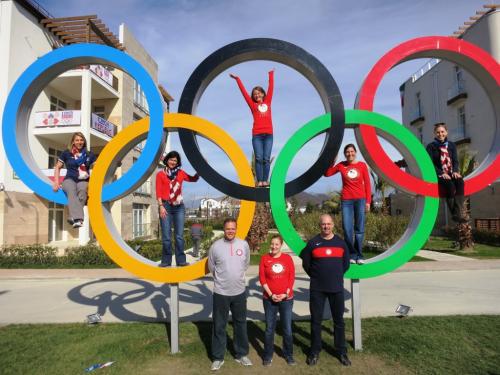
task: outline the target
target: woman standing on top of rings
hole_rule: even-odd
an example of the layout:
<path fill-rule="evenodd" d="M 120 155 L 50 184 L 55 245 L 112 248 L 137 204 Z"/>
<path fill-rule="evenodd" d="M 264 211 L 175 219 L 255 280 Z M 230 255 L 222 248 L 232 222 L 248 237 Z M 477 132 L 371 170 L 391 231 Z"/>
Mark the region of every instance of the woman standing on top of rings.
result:
<path fill-rule="evenodd" d="M 438 181 L 440 196 L 444 196 L 448 207 L 452 215 L 453 222 L 468 222 L 467 218 L 463 215 L 464 197 L 464 182 L 462 177 L 459 172 L 459 165 L 457 151 L 455 144 L 447 139 L 448 131 L 445 123 L 438 123 L 434 125 L 435 140 L 426 146 L 426 148 L 432 160 L 438 177 Z"/>
<path fill-rule="evenodd" d="M 195 182 L 200 178 L 197 173 L 193 176 L 188 175 L 185 171 L 181 169 L 181 157 L 177 151 L 170 151 L 165 157 L 163 161 L 165 168 L 157 173 L 156 178 L 156 194 L 158 203 L 162 236 L 162 258 L 159 267 L 170 267 L 172 263 L 172 253 L 171 230 L 173 225 L 175 238 L 175 257 L 177 266 L 187 266 L 186 257 L 184 250 L 184 236 L 183 238 L 185 215 L 185 208 L 183 203 L 182 190 L 182 181 Z"/>
<path fill-rule="evenodd" d="M 85 136 L 80 132 L 75 132 L 72 136 L 68 149 L 62 152 L 59 157 L 54 169 L 54 174 L 53 191 L 57 192 L 60 187 L 59 179 L 60 175 L 60 169 L 65 165 L 67 172 L 62 184 L 62 190 L 66 193 L 68 201 L 69 218 L 68 221 L 75 229 L 83 226 L 84 214 L 83 208 L 87 202 L 88 196 L 88 185 L 90 173 L 90 169 L 96 160 L 96 156 L 91 151 L 87 150 L 87 144 Z"/>
<path fill-rule="evenodd" d="M 248 94 L 240 78 L 234 74 L 230 74 L 231 78 L 235 79 L 241 92 L 251 111 L 253 116 L 252 142 L 255 160 L 255 167 L 257 183 L 256 187 L 269 187 L 269 182 L 270 160 L 273 141 L 273 132 L 271 106 L 274 86 L 274 69 L 269 72 L 269 83 L 267 93 L 261 86 L 257 86 L 252 89 L 251 96 Z"/>
<path fill-rule="evenodd" d="M 271 244 L 269 254 L 266 254 L 261 257 L 259 268 L 259 280 L 263 288 L 263 301 L 266 325 L 264 346 L 263 363 L 264 366 L 270 366 L 271 364 L 274 351 L 274 336 L 276 328 L 277 316 L 279 311 L 281 324 L 283 335 L 283 354 L 288 365 L 296 365 L 293 354 L 292 319 L 293 297 L 293 287 L 295 279 L 295 267 L 292 258 L 287 254 L 283 254 L 281 250 L 284 241 L 280 235 L 274 235 L 271 240 Z"/>
<path fill-rule="evenodd" d="M 356 160 L 356 155 L 357 151 L 354 144 L 349 144 L 344 147 L 344 155 L 346 160 L 335 165 L 336 158 L 333 164 L 328 168 L 324 175 L 328 177 L 340 172 L 342 179 L 341 206 L 342 212 L 342 222 L 344 234 L 344 238 L 350 252 L 350 263 L 364 264 L 364 258 L 362 254 L 362 246 L 364 237 L 365 217 L 365 211 L 370 211 L 371 197 L 371 189 L 370 178 L 368 168 L 364 162 Z"/>

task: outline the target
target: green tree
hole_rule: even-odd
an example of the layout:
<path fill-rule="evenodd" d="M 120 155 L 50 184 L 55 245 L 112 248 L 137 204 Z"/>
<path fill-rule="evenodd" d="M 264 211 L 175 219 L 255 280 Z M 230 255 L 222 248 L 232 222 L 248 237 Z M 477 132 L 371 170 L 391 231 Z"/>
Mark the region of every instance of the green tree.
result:
<path fill-rule="evenodd" d="M 375 195 L 379 196 L 381 199 L 381 210 L 383 214 L 388 215 L 389 215 L 389 212 L 385 196 L 386 196 L 386 192 L 389 187 L 389 184 L 382 178 L 376 174 L 371 170 L 370 169 L 370 174 L 373 180 L 373 186 L 375 191 Z"/>
<path fill-rule="evenodd" d="M 461 222 L 457 224 L 457 239 L 460 249 L 466 251 L 473 251 L 474 247 L 472 228 L 470 221 L 470 214 L 469 210 L 470 204 L 469 198 L 465 197 L 461 215 L 462 217 L 468 220 L 465 222 Z M 476 165 L 475 154 L 466 149 L 461 149 L 458 155 L 459 163 L 459 172 L 464 178 L 472 172 Z"/>
<path fill-rule="evenodd" d="M 336 191 L 335 191 L 328 193 L 329 197 L 327 200 L 323 201 L 322 206 L 324 210 L 333 214 L 337 214 L 340 212 L 341 204 L 341 197 L 340 192 Z"/>

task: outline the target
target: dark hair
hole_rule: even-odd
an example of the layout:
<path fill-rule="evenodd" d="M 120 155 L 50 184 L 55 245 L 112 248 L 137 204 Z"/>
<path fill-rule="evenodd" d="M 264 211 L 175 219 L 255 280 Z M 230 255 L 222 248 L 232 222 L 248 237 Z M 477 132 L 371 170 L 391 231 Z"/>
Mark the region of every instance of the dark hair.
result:
<path fill-rule="evenodd" d="M 169 151 L 163 160 L 163 163 L 166 167 L 168 159 L 175 158 L 177 158 L 178 163 L 177 166 L 180 167 L 181 167 L 181 159 L 180 154 L 176 151 Z"/>
<path fill-rule="evenodd" d="M 347 150 L 347 149 L 352 147 L 356 153 L 357 151 L 357 150 L 354 144 L 347 144 L 344 148 L 343 153 L 345 154 Z"/>
<path fill-rule="evenodd" d="M 278 234 L 276 234 L 271 237 L 271 242 L 274 239 L 278 239 L 281 243 L 282 245 L 284 241 L 283 240 L 282 236 Z"/>
<path fill-rule="evenodd" d="M 448 130 L 446 123 L 442 122 L 438 123 L 437 122 L 434 126 L 434 132 L 438 129 L 436 128 L 443 127 L 447 132 Z"/>
<path fill-rule="evenodd" d="M 266 96 L 266 91 L 260 86 L 256 86 L 252 89 L 251 94 L 252 100 L 254 100 L 253 97 L 253 92 L 256 90 L 260 92 L 264 95 L 264 99 Z"/>
<path fill-rule="evenodd" d="M 237 224 L 237 222 L 235 218 L 233 218 L 229 217 L 231 218 L 226 218 L 223 222 L 223 228 L 225 228 L 226 224 L 230 222 L 235 222 L 233 223 Z"/>

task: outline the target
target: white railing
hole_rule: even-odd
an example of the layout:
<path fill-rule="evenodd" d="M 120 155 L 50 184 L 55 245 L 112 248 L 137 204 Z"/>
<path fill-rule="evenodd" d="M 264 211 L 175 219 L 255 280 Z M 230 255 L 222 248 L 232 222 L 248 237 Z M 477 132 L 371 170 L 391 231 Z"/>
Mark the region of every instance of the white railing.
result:
<path fill-rule="evenodd" d="M 448 100 L 455 98 L 455 97 L 466 92 L 465 87 L 465 81 L 462 79 L 459 80 L 454 82 L 452 86 L 448 89 Z"/>
<path fill-rule="evenodd" d="M 435 59 L 431 59 L 416 72 L 411 76 L 412 83 L 416 81 L 420 78 L 431 69 L 438 63 L 442 60 L 438 59 L 434 58 Z"/>

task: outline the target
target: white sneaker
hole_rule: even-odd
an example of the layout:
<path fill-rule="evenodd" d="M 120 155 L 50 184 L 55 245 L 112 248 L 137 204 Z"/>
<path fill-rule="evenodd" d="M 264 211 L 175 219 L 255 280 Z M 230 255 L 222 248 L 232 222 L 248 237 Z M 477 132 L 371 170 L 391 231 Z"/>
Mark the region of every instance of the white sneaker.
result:
<path fill-rule="evenodd" d="M 359 259 L 356 261 L 358 265 L 362 265 L 366 263 L 365 262 L 364 259 L 360 259 L 362 258 Z"/>
<path fill-rule="evenodd" d="M 253 365 L 251 361 L 247 356 L 243 356 L 243 357 L 234 360 L 244 366 L 251 366 Z"/>
<path fill-rule="evenodd" d="M 350 259 L 350 263 L 352 264 L 356 264 L 356 260 L 354 259 Z"/>
<path fill-rule="evenodd" d="M 217 371 L 220 370 L 220 369 L 224 363 L 224 360 L 216 360 L 212 362 L 211 370 L 213 371 Z"/>
<path fill-rule="evenodd" d="M 83 227 L 83 221 L 81 220 L 75 220 L 72 226 L 74 227 L 72 228 L 78 228 Z"/>

